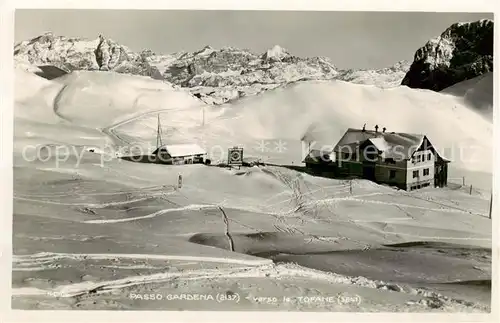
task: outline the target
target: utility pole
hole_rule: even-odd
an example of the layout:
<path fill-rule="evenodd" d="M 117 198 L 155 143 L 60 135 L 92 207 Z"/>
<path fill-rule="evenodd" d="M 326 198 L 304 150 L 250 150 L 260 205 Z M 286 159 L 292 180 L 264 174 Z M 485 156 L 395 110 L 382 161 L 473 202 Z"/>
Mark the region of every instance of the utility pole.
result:
<path fill-rule="evenodd" d="M 157 133 L 157 148 L 161 147 L 162 145 L 161 131 L 160 118 L 160 114 L 158 114 L 158 119 L 157 124 L 158 122 Z"/>

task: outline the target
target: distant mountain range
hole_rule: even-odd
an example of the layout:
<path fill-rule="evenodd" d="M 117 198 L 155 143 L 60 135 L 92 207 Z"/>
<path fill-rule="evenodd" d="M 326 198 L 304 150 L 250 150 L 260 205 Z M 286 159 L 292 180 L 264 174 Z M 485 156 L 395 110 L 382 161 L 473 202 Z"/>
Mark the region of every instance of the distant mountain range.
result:
<path fill-rule="evenodd" d="M 360 84 L 368 84 L 384 88 L 397 86 L 401 84 L 413 87 L 440 90 L 463 80 L 472 78 L 492 70 L 493 66 L 492 54 L 493 42 L 492 31 L 493 22 L 489 20 L 482 20 L 477 22 L 454 24 L 438 38 L 430 41 L 415 53 L 414 63 L 402 61 L 391 67 L 377 70 L 340 70 L 328 58 L 322 57 L 302 58 L 293 55 L 283 48 L 277 45 L 263 53 L 258 54 L 248 50 L 229 47 L 217 49 L 207 46 L 195 52 L 180 52 L 166 55 L 154 53 L 149 50 L 134 52 L 127 47 L 100 35 L 95 39 L 72 38 L 46 33 L 33 39 L 21 42 L 14 46 L 15 65 L 50 79 L 62 74 L 76 70 L 98 70 L 147 76 L 166 81 L 187 89 L 195 96 L 209 104 L 220 104 L 246 96 L 258 94 L 264 91 L 294 82 L 305 80 L 331 80 L 335 79 Z"/>

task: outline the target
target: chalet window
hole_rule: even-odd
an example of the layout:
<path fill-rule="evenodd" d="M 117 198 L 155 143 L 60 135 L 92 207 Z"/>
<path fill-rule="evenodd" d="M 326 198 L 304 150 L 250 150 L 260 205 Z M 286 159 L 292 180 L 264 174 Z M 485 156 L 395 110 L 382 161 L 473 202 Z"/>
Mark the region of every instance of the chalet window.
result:
<path fill-rule="evenodd" d="M 423 175 L 425 176 L 429 175 L 429 168 L 427 168 L 423 170 Z"/>
<path fill-rule="evenodd" d="M 415 171 L 413 171 L 413 178 L 417 178 L 419 175 L 419 171 L 417 170 Z"/>
<path fill-rule="evenodd" d="M 430 161 L 431 159 L 431 153 L 428 153 L 428 158 L 426 159 Z"/>
<path fill-rule="evenodd" d="M 417 158 L 417 162 L 421 162 L 421 155 L 418 155 Z"/>
<path fill-rule="evenodd" d="M 396 176 L 396 171 L 394 170 L 390 170 L 389 173 L 389 179 L 394 179 Z"/>

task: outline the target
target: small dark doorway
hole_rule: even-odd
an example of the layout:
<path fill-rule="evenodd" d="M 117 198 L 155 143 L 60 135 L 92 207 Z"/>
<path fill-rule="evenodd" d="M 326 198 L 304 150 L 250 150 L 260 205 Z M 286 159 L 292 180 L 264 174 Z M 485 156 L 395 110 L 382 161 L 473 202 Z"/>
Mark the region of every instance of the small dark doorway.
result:
<path fill-rule="evenodd" d="M 435 164 L 435 170 L 434 181 L 435 187 L 443 187 L 447 186 L 447 175 L 448 169 L 447 171 L 448 162 L 445 161 L 441 159 L 442 160 L 437 160 Z"/>
<path fill-rule="evenodd" d="M 362 152 L 362 156 L 360 158 L 362 162 L 363 174 L 363 178 L 370 180 L 375 181 L 375 165 L 378 158 L 380 152 L 377 149 L 371 142 L 367 140 L 359 146 Z"/>
<path fill-rule="evenodd" d="M 363 162 L 363 178 L 374 181 L 375 179 L 375 163 L 369 162 Z"/>

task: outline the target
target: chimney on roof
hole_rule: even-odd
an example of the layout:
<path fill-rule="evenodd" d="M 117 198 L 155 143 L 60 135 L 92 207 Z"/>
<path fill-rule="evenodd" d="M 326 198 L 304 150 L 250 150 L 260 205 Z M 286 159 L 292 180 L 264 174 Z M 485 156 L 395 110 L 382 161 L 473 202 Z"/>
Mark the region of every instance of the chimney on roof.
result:
<path fill-rule="evenodd" d="M 378 130 L 379 126 L 377 125 L 375 125 L 375 131 L 378 132 Z"/>
<path fill-rule="evenodd" d="M 383 127 L 383 133 L 385 133 L 386 129 L 386 127 Z"/>

